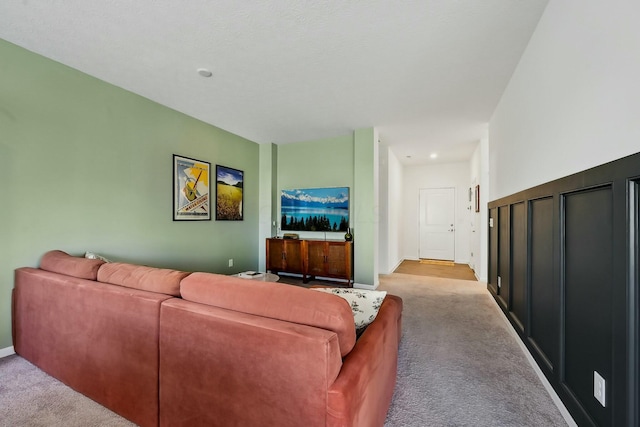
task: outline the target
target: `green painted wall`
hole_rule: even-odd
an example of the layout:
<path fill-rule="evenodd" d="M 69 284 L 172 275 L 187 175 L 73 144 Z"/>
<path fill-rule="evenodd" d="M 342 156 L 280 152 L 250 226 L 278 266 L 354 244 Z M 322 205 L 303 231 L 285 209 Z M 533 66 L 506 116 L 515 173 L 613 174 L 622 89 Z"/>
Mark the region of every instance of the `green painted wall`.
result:
<path fill-rule="evenodd" d="M 350 187 L 350 198 L 353 191 L 353 134 L 339 137 L 288 144 L 278 145 L 277 174 L 277 196 L 276 223 L 279 229 L 280 223 L 280 195 L 282 189 L 333 187 Z M 324 233 L 299 232 L 301 237 L 312 238 L 324 238 Z M 344 237 L 344 233 L 326 233 L 328 239 L 340 239 Z"/>
<path fill-rule="evenodd" d="M 346 186 L 350 188 L 350 223 L 354 230 L 354 278 L 356 282 L 372 287 L 378 285 L 377 270 L 377 138 L 374 128 L 358 129 L 352 134 L 341 137 L 288 144 L 278 145 L 277 180 L 277 194 L 283 189 Z M 325 233 L 308 233 L 300 232 L 300 237 L 315 238 L 323 238 Z M 345 233 L 327 233 L 327 239 L 343 239 Z M 278 207 L 276 215 L 280 213 L 280 202 L 278 197 Z M 279 225 L 280 219 L 278 215 L 276 219 Z"/>
<path fill-rule="evenodd" d="M 10 305 L 14 269 L 21 266 L 37 266 L 43 253 L 52 249 L 60 249 L 76 255 L 93 250 L 115 260 L 171 268 L 229 273 L 258 268 L 258 253 L 265 245 L 258 243 L 258 185 L 259 145 L 209 125 L 8 43 L 0 40 L 0 198 L 2 202 L 0 212 L 0 349 L 11 346 Z M 214 221 L 180 222 L 172 222 L 172 154 L 178 154 L 211 162 L 213 170 L 217 163 L 245 171 L 244 221 L 232 222 Z M 234 268 L 228 268 L 228 258 L 234 258 Z"/>
<path fill-rule="evenodd" d="M 354 239 L 354 244 L 357 249 L 354 254 L 354 279 L 356 283 L 377 287 L 379 283 L 378 276 L 378 258 L 379 208 L 378 201 L 379 197 L 378 190 L 378 138 L 374 128 L 357 129 L 354 133 L 354 182 L 355 194 L 352 205 L 353 219 L 352 223 Z"/>
<path fill-rule="evenodd" d="M 353 134 L 333 138 L 278 145 L 278 195 L 281 189 L 326 187 L 353 186 Z"/>
<path fill-rule="evenodd" d="M 277 204 L 276 196 L 277 192 L 276 188 L 277 176 L 277 145 L 271 143 L 267 144 L 261 144 L 259 149 L 260 153 L 260 167 L 259 174 L 260 178 L 259 187 L 259 239 L 261 246 L 259 252 L 259 263 L 258 270 L 262 271 L 266 271 L 266 249 L 264 245 L 265 239 L 276 235 L 277 231 L 277 227 L 274 223 L 276 216 L 276 208 Z"/>

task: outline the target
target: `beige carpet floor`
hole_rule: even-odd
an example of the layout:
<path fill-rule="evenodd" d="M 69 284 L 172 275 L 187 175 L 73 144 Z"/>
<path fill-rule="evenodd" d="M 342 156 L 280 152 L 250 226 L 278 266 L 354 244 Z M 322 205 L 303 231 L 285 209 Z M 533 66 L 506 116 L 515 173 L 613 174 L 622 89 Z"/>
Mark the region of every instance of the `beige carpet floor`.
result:
<path fill-rule="evenodd" d="M 415 426 L 459 426 L 540 427 L 567 426 L 566 422 L 523 353 L 510 327 L 483 282 L 393 273 L 381 277 L 379 289 L 403 297 L 403 335 L 399 353 L 397 385 L 384 427 Z"/>
<path fill-rule="evenodd" d="M 404 302 L 403 335 L 399 353 L 397 385 L 384 427 L 462 426 L 539 427 L 566 426 L 565 421 L 528 362 L 499 310 L 487 291 L 485 283 L 403 274 L 382 275 L 379 289 L 401 296 Z M 0 359 L 0 426 L 65 426 L 128 426 L 132 424 L 58 382 L 16 355 Z"/>
<path fill-rule="evenodd" d="M 113 427 L 135 427 L 132 423 L 58 381 L 17 355 L 13 355 L 0 359 L 0 427 L 100 427 L 104 426 Z"/>

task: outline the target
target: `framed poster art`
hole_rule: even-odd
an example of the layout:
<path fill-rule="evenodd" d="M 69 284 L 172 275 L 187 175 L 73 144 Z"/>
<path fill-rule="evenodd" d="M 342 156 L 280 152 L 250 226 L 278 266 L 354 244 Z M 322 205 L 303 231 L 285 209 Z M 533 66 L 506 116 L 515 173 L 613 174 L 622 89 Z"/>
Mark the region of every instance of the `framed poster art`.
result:
<path fill-rule="evenodd" d="M 211 220 L 210 195 L 210 163 L 177 155 L 173 155 L 173 221 L 192 220 Z"/>
<path fill-rule="evenodd" d="M 281 230 L 306 231 L 335 232 L 347 232 L 349 228 L 349 187 L 334 187 L 330 188 L 316 188 L 281 190 Z"/>
<path fill-rule="evenodd" d="M 244 173 L 243 171 L 219 165 L 216 165 L 216 220 L 243 220 L 243 193 Z"/>

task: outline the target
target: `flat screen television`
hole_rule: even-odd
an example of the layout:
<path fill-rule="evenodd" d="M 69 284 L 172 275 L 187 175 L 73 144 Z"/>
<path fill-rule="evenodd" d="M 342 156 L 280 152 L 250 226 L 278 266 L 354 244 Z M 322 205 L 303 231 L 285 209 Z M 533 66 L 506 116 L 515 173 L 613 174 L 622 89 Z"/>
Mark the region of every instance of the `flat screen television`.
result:
<path fill-rule="evenodd" d="M 331 188 L 317 188 L 282 190 L 281 195 L 281 229 L 295 231 L 342 232 L 346 232 L 349 226 L 349 187 L 333 187 Z"/>

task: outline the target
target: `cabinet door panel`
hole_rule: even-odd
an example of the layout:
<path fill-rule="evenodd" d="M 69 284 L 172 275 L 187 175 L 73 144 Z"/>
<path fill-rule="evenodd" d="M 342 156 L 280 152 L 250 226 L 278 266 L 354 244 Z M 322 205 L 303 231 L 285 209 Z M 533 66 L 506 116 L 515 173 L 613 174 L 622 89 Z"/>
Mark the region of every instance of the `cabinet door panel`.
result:
<path fill-rule="evenodd" d="M 308 241 L 307 244 L 307 254 L 308 256 L 307 273 L 312 276 L 325 274 L 325 252 L 326 242 L 318 242 Z"/>
<path fill-rule="evenodd" d="M 290 272 L 297 273 L 302 273 L 303 269 L 303 265 L 302 242 L 299 240 L 284 240 L 285 265 L 285 269 Z"/>
<path fill-rule="evenodd" d="M 276 271 L 284 268 L 283 261 L 283 257 L 284 249 L 283 240 L 279 239 L 267 239 L 267 270 L 272 270 Z"/>
<path fill-rule="evenodd" d="M 343 243 L 334 243 L 328 242 L 327 257 L 327 271 L 329 275 L 336 276 L 345 276 L 347 273 L 347 246 Z"/>

